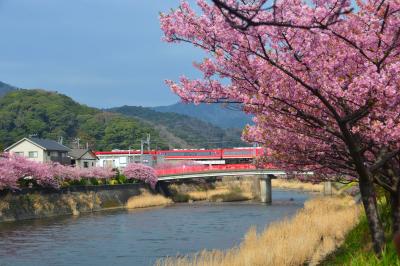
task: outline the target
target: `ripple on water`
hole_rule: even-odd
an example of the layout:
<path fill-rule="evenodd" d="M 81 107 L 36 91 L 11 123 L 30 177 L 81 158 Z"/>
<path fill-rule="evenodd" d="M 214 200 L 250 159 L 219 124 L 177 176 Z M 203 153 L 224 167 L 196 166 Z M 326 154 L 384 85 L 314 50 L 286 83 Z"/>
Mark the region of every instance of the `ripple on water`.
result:
<path fill-rule="evenodd" d="M 158 258 L 190 253 L 204 249 L 211 249 L 215 248 L 224 249 L 239 244 L 247 230 L 254 224 L 260 232 L 269 223 L 294 214 L 300 208 L 308 197 L 307 194 L 290 191 L 273 191 L 273 204 L 269 206 L 263 204 L 247 202 L 223 203 L 216 204 L 204 202 L 192 204 L 178 204 L 167 207 L 143 210 L 113 211 L 83 215 L 79 217 L 67 217 L 0 224 L 0 265 L 130 265 L 150 265 Z"/>

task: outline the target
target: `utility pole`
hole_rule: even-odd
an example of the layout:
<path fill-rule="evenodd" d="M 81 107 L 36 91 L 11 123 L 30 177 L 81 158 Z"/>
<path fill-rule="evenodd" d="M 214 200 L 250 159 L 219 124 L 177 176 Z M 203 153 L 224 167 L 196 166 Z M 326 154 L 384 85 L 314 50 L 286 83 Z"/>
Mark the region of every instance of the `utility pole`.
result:
<path fill-rule="evenodd" d="M 147 141 L 148 151 L 150 151 L 150 145 L 151 135 L 149 134 L 147 134 L 147 139 L 146 143 Z"/>
<path fill-rule="evenodd" d="M 127 148 L 129 149 L 128 154 L 129 152 L 128 157 L 128 163 L 131 163 L 132 162 L 131 155 L 131 150 L 132 146 L 131 145 Z"/>
<path fill-rule="evenodd" d="M 146 140 L 141 139 L 141 161 L 143 162 L 144 149 L 144 145 L 147 144 L 147 149 L 150 153 L 150 147 L 151 135 L 149 134 L 147 134 L 147 136 Z"/>
<path fill-rule="evenodd" d="M 77 148 L 80 149 L 80 138 L 76 137 L 78 138 L 75 138 L 75 142 L 77 143 Z"/>

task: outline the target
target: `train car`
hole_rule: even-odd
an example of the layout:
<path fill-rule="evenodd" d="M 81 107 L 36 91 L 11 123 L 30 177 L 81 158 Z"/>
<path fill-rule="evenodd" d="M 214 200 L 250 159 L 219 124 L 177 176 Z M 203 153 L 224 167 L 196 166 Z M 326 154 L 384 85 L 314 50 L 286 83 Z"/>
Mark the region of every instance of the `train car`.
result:
<path fill-rule="evenodd" d="M 260 147 L 255 148 L 253 147 L 251 148 L 237 148 L 223 149 L 222 152 L 222 159 L 226 161 L 227 164 L 248 163 L 252 163 L 253 159 L 264 154 L 264 148 L 258 148 Z"/>
<path fill-rule="evenodd" d="M 199 149 L 195 150 L 190 149 L 188 150 L 170 150 L 156 151 L 157 155 L 159 155 L 164 156 L 165 160 L 217 160 L 221 159 L 222 155 L 222 150 L 220 149 L 213 149 L 205 150 Z"/>
<path fill-rule="evenodd" d="M 245 148 L 210 149 L 180 149 L 172 150 L 144 151 L 142 156 L 139 150 L 124 150 L 97 152 L 96 153 L 100 160 L 98 164 L 101 166 L 109 166 L 121 168 L 125 167 L 128 163 L 133 162 L 137 163 L 140 162 L 151 165 L 159 163 L 165 160 L 172 162 L 185 160 L 190 161 L 195 161 L 199 164 L 211 165 L 234 164 L 247 164 L 252 163 L 254 158 L 265 154 L 265 148 L 243 147 Z"/>
<path fill-rule="evenodd" d="M 223 149 L 222 152 L 222 159 L 237 158 L 252 158 L 260 156 L 265 154 L 265 149 L 260 147 L 255 147 L 257 148 L 252 147 L 254 148 L 239 148 Z"/>

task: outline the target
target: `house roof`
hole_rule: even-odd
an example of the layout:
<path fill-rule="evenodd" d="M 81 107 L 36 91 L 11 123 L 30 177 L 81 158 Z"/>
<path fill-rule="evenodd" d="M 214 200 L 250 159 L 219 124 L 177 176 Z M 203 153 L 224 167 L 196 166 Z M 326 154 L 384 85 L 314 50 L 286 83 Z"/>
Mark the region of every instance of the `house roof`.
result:
<path fill-rule="evenodd" d="M 26 140 L 39 147 L 45 150 L 50 151 L 62 151 L 67 152 L 71 150 L 67 147 L 53 140 L 48 139 L 32 138 L 23 138 L 23 139 L 6 148 L 5 151 L 7 151 L 11 149 L 22 142 Z"/>
<path fill-rule="evenodd" d="M 97 159 L 97 157 L 91 150 L 87 149 L 71 149 L 68 154 L 73 158 L 75 159 L 79 159 L 83 157 L 86 153 L 88 153 L 92 155 L 92 157 Z"/>
<path fill-rule="evenodd" d="M 56 151 L 69 151 L 71 150 L 67 147 L 61 144 L 56 141 L 48 139 L 30 138 L 28 138 L 28 139 L 42 147 L 47 150 Z"/>

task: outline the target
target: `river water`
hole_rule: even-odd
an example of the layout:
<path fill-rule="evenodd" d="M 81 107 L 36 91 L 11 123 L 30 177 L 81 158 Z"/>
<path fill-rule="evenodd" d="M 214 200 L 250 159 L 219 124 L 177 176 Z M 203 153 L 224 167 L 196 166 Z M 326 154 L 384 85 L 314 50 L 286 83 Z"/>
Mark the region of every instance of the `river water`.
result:
<path fill-rule="evenodd" d="M 111 211 L 82 215 L 78 217 L 65 217 L 0 224 L 0 266 L 7 265 L 135 265 L 151 265 L 160 257 L 191 253 L 205 249 L 226 249 L 238 244 L 252 225 L 256 226 L 258 231 L 262 231 L 269 223 L 291 216 L 302 206 L 309 195 L 300 192 L 275 190 L 273 194 L 273 204 L 268 206 L 253 202 L 225 203 L 209 203 L 203 202 L 191 204 L 176 204 L 168 207 L 127 211 Z"/>

